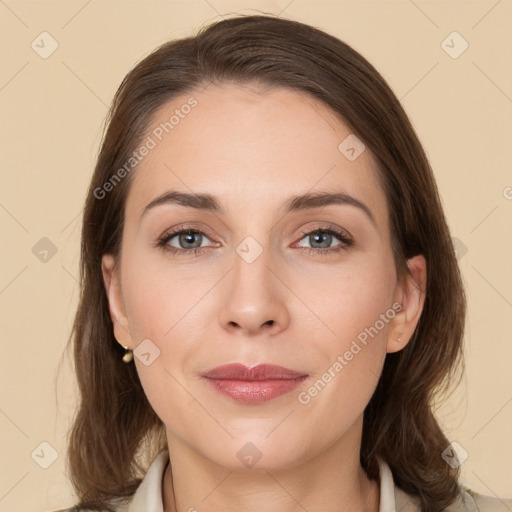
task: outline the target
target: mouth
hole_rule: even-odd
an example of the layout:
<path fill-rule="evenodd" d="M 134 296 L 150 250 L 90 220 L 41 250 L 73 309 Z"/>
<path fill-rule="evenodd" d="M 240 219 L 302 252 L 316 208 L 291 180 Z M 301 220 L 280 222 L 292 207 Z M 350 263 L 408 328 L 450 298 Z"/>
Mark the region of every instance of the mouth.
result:
<path fill-rule="evenodd" d="M 301 384 L 309 375 L 276 365 L 263 364 L 250 368 L 238 363 L 220 366 L 202 375 L 215 390 L 239 402 L 248 403 L 261 403 L 290 392 Z"/>

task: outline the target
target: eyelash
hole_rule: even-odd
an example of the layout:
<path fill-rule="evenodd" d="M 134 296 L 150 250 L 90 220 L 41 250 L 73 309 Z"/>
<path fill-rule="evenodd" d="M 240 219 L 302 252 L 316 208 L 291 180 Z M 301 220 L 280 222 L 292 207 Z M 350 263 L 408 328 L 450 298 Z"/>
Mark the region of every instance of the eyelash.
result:
<path fill-rule="evenodd" d="M 353 240 L 347 236 L 344 232 L 330 226 L 321 226 L 309 231 L 301 231 L 302 236 L 299 241 L 306 236 L 316 233 L 335 235 L 342 243 L 334 247 L 323 249 L 302 247 L 300 248 L 314 255 L 323 255 L 335 253 L 346 250 L 353 245 Z M 206 247 L 201 247 L 190 249 L 179 249 L 166 244 L 177 235 L 184 233 L 191 234 L 199 234 L 207 236 L 203 231 L 190 227 L 184 227 L 177 230 L 165 234 L 157 240 L 155 246 L 171 254 L 185 253 L 195 255 L 202 251 Z"/>

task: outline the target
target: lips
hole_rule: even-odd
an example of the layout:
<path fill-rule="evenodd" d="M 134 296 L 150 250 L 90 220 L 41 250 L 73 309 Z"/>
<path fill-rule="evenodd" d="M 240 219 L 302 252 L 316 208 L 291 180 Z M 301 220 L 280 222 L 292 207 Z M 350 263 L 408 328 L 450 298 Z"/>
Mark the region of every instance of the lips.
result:
<path fill-rule="evenodd" d="M 300 385 L 309 375 L 301 373 L 277 365 L 263 364 L 250 368 L 237 363 L 220 366 L 202 375 L 213 389 L 239 402 L 255 404 L 267 401 L 290 392 Z"/>
<path fill-rule="evenodd" d="M 269 364 L 261 364 L 254 367 L 250 368 L 238 363 L 228 364 L 217 367 L 202 376 L 212 379 L 230 380 L 253 381 L 275 380 L 294 379 L 306 376 L 307 374 L 297 372 L 280 366 Z"/>

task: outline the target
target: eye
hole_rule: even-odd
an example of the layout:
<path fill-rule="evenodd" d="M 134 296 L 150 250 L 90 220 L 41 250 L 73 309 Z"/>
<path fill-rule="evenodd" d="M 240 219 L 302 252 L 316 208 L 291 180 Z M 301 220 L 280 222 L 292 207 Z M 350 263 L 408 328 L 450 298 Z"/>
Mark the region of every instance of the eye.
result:
<path fill-rule="evenodd" d="M 165 234 L 160 238 L 158 240 L 156 245 L 164 250 L 173 254 L 182 253 L 191 253 L 196 254 L 204 248 L 203 241 L 208 238 L 203 232 L 195 228 L 185 227 Z M 177 246 L 169 243 L 176 237 Z"/>
<path fill-rule="evenodd" d="M 311 247 L 305 247 L 299 243 L 298 247 L 303 247 L 309 252 L 316 254 L 320 254 L 331 253 L 345 250 L 353 244 L 353 241 L 348 234 L 331 226 L 323 226 L 307 232 L 303 231 L 301 232 L 304 236 L 301 240 L 306 239 L 311 245 Z M 339 243 L 334 246 L 330 246 L 335 239 L 338 239 Z"/>

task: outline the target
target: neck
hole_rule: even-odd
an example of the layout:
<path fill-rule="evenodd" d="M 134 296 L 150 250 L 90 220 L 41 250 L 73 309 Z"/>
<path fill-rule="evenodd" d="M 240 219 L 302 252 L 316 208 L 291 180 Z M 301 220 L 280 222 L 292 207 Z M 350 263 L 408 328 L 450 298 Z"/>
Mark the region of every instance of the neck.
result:
<path fill-rule="evenodd" d="M 164 512 L 195 512 L 203 510 L 216 510 L 244 512 L 303 512 L 307 510 L 321 510 L 325 512 L 378 512 L 380 496 L 379 483 L 368 479 L 359 461 L 359 443 L 355 450 L 353 441 L 359 438 L 360 430 L 347 433 L 337 444 L 326 448 L 322 454 L 283 469 L 269 469 L 233 470 L 215 464 L 175 438 L 168 436 L 170 462 L 164 474 L 163 489 Z"/>

